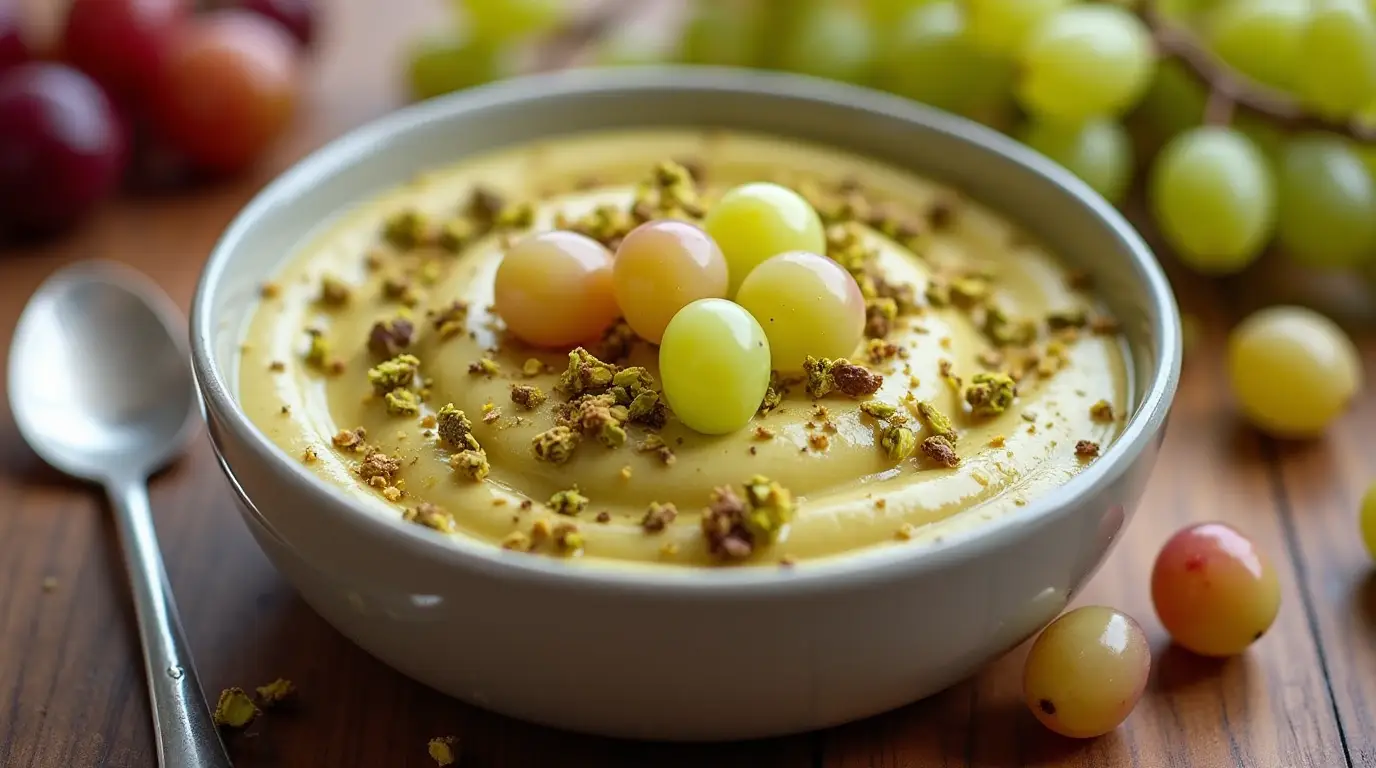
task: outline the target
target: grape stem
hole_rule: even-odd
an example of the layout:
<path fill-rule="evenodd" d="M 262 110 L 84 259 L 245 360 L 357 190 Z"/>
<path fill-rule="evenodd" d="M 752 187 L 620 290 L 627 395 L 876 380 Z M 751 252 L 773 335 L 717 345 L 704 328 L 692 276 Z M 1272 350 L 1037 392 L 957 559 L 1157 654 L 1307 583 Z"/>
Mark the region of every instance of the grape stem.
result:
<path fill-rule="evenodd" d="M 1341 134 L 1362 142 L 1376 142 L 1376 126 L 1350 121 L 1335 121 L 1309 113 L 1299 102 L 1285 94 L 1254 82 L 1240 75 L 1198 41 L 1196 37 L 1177 23 L 1167 20 L 1153 7 L 1155 3 L 1147 2 L 1138 12 L 1151 31 L 1159 52 L 1165 57 L 1179 61 L 1210 91 L 1203 121 L 1211 125 L 1228 125 L 1236 111 L 1251 113 L 1290 131 L 1315 130 Z"/>

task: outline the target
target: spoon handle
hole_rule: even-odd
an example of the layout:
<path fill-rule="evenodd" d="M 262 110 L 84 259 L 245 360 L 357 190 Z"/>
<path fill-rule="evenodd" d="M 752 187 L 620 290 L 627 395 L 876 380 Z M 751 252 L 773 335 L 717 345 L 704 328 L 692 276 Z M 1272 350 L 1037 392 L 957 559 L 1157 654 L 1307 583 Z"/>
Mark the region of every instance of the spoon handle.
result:
<path fill-rule="evenodd" d="M 150 511 L 146 479 L 139 477 L 112 482 L 108 488 L 112 501 L 131 586 L 144 656 L 153 715 L 159 766 L 163 768 L 231 768 L 231 763 L 199 684 L 163 564 Z"/>

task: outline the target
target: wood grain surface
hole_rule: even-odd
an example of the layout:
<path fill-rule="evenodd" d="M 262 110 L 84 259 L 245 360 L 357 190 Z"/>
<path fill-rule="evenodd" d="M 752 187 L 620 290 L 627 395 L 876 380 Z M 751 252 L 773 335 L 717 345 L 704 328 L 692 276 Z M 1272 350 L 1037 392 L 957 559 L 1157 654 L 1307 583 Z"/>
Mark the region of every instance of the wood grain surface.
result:
<path fill-rule="evenodd" d="M 1030 766 L 1170 768 L 1357 768 L 1376 765 L 1376 575 L 1356 533 L 1355 506 L 1376 470 L 1376 396 L 1366 396 L 1323 441 L 1291 445 L 1264 439 L 1238 424 L 1229 408 L 1221 359 L 1227 328 L 1240 316 L 1245 289 L 1174 274 L 1182 304 L 1198 327 L 1160 464 L 1139 513 L 1108 563 L 1076 602 L 1113 604 L 1139 618 L 1151 637 L 1155 663 L 1147 696 L 1125 726 L 1098 741 L 1076 742 L 1052 736 L 1025 711 L 1019 697 L 1022 648 L 996 663 L 977 678 L 913 706 L 830 731 L 770 741 L 700 747 L 630 743 L 572 735 L 524 724 L 460 704 L 398 675 L 353 646 L 308 609 L 265 560 L 247 534 L 203 437 L 182 462 L 154 482 L 152 500 L 170 577 L 203 681 L 209 692 L 289 677 L 300 686 L 301 701 L 231 740 L 237 765 L 247 768 L 385 768 L 433 765 L 424 746 L 432 736 L 457 735 L 468 768 L 740 766 L 754 768 L 1003 768 Z M 152 736 L 140 654 L 108 509 L 97 490 L 72 483 L 47 467 L 23 445 L 8 409 L 0 409 L 0 768 L 153 766 Z M 397 104 L 404 45 L 446 19 L 439 0 L 336 0 L 327 4 L 325 33 L 296 128 L 276 154 L 244 178 L 171 196 L 121 199 L 83 228 L 61 240 L 0 253 L 0 350 L 6 350 L 23 303 L 44 277 L 63 265 L 84 258 L 115 258 L 149 273 L 186 309 L 204 257 L 228 220 L 267 179 L 308 150 Z M 1147 579 L 1156 550 L 1172 532 L 1189 522 L 1224 519 L 1250 533 L 1277 563 L 1283 586 L 1283 609 L 1274 629 L 1244 657 L 1218 663 L 1171 648 L 1150 607 Z M 1359 335 L 1369 376 L 1376 366 L 1376 339 Z"/>

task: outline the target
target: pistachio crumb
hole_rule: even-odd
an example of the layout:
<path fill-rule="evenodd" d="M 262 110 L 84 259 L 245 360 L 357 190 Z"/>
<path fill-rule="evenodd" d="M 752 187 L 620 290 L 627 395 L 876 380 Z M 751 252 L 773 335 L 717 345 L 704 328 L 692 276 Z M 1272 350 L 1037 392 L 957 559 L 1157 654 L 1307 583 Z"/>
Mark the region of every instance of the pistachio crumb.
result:
<path fill-rule="evenodd" d="M 457 751 L 458 739 L 453 736 L 444 736 L 431 739 L 427 745 L 428 755 L 440 766 L 453 766 L 457 760 Z"/>
<path fill-rule="evenodd" d="M 1099 456 L 1101 450 L 1100 445 L 1096 442 L 1088 440 L 1078 440 L 1075 446 L 1075 454 L 1081 458 L 1093 458 Z"/>
<path fill-rule="evenodd" d="M 916 436 L 911 429 L 903 426 L 890 426 L 884 430 L 880 440 L 880 445 L 885 451 L 889 459 L 896 462 L 908 458 L 915 452 L 917 445 Z"/>
<path fill-rule="evenodd" d="M 242 729 L 252 722 L 260 713 L 257 707 L 252 700 L 241 688 L 231 687 L 222 690 L 212 716 L 213 720 L 216 725 L 237 729 Z"/>
<path fill-rule="evenodd" d="M 533 377 L 542 373 L 545 369 L 544 364 L 539 360 L 535 358 L 529 358 L 523 363 L 522 372 L 526 377 Z"/>
<path fill-rule="evenodd" d="M 475 482 L 482 482 L 490 473 L 490 464 L 485 451 L 474 449 L 465 449 L 450 456 L 448 462 L 451 469 Z"/>
<path fill-rule="evenodd" d="M 819 432 L 808 435 L 808 443 L 815 451 L 824 452 L 829 448 L 830 438 L 826 433 Z"/>
<path fill-rule="evenodd" d="M 474 240 L 479 235 L 479 227 L 472 219 L 462 216 L 456 216 L 449 219 L 441 225 L 436 236 L 437 244 L 440 248 L 450 253 L 457 253 Z"/>
<path fill-rule="evenodd" d="M 915 533 L 914 527 L 908 523 L 902 523 L 895 532 L 895 538 L 906 541 L 912 539 Z"/>
<path fill-rule="evenodd" d="M 933 462 L 943 467 L 952 468 L 959 466 L 960 459 L 951 440 L 941 435 L 934 435 L 926 438 L 922 443 L 921 447 L 924 454 Z"/>
<path fill-rule="evenodd" d="M 367 434 L 366 429 L 361 426 L 350 430 L 339 430 L 332 438 L 332 442 L 335 447 L 343 449 L 347 449 L 354 448 L 361 445 Z"/>
<path fill-rule="evenodd" d="M 989 440 L 989 446 L 996 448 L 1003 448 L 1006 444 L 1006 436 L 999 434 L 1001 435 L 996 435 Z"/>
<path fill-rule="evenodd" d="M 1016 396 L 1016 383 L 1005 373 L 981 372 L 974 375 L 964 394 L 965 401 L 970 405 L 975 416 L 986 417 L 997 416 L 1011 407 Z"/>
<path fill-rule="evenodd" d="M 773 429 L 761 425 L 755 427 L 754 434 L 755 439 L 760 440 L 769 440 L 774 438 L 776 434 Z"/>
<path fill-rule="evenodd" d="M 548 502 L 548 506 L 557 514 L 570 516 L 576 515 L 586 509 L 590 501 L 587 497 L 581 494 L 576 487 L 571 489 L 559 491 L 553 494 Z"/>
<path fill-rule="evenodd" d="M 415 507 L 404 510 L 402 514 L 403 520 L 444 533 L 453 533 L 456 529 L 454 520 L 451 514 L 440 506 L 427 502 L 422 502 Z"/>
<path fill-rule="evenodd" d="M 503 549 L 518 551 L 528 551 L 532 545 L 531 537 L 522 531 L 513 531 L 504 538 L 501 543 Z"/>
<path fill-rule="evenodd" d="M 308 464 L 315 463 L 318 459 L 318 455 L 314 446 L 308 446 L 303 450 L 301 458 L 304 463 Z"/>
<path fill-rule="evenodd" d="M 954 441 L 957 437 L 957 433 L 950 419 L 938 408 L 932 403 L 928 401 L 916 401 L 917 415 L 934 435 L 943 437 L 950 441 Z"/>
<path fill-rule="evenodd" d="M 808 394 L 814 398 L 821 398 L 834 390 L 851 397 L 857 397 L 874 394 L 882 385 L 883 377 L 870 371 L 862 366 L 856 365 L 843 358 L 832 360 L 824 358 L 820 359 L 809 356 L 804 361 L 803 370 L 806 376 L 806 387 Z"/>
<path fill-rule="evenodd" d="M 255 689 L 260 703 L 265 707 L 274 706 L 294 697 L 296 693 L 296 688 L 292 681 L 283 678 L 279 678 Z"/>
<path fill-rule="evenodd" d="M 1115 418 L 1113 406 L 1107 400 L 1101 399 L 1090 406 L 1089 414 L 1094 421 L 1107 423 L 1112 422 Z"/>
<path fill-rule="evenodd" d="M 879 421 L 887 421 L 893 418 L 897 413 L 897 407 L 891 404 L 878 401 L 867 401 L 860 404 L 860 411 L 865 414 Z"/>
<path fill-rule="evenodd" d="M 416 392 L 408 389 L 399 388 L 387 392 L 384 397 L 388 413 L 397 416 L 413 416 L 419 414 L 420 402 L 419 397 Z"/>
<path fill-rule="evenodd" d="M 557 426 L 536 435 L 532 440 L 532 450 L 537 459 L 555 464 L 562 464 L 568 461 L 577 445 L 579 440 L 579 435 L 565 426 Z"/>
<path fill-rule="evenodd" d="M 628 481 L 632 478 L 633 472 L 631 465 L 627 465 L 622 467 L 618 474 L 622 481 Z"/>
<path fill-rule="evenodd" d="M 513 403 L 527 410 L 533 410 L 547 401 L 548 397 L 538 386 L 532 385 L 512 384 L 510 396 Z"/>
<path fill-rule="evenodd" d="M 325 275 L 321 277 L 320 286 L 319 303 L 328 307 L 342 307 L 348 304 L 352 296 L 352 289 L 349 284 L 332 275 Z"/>
<path fill-rule="evenodd" d="M 611 386 L 615 371 L 615 366 L 602 362 L 581 346 L 569 352 L 569 363 L 567 369 L 559 378 L 555 386 L 556 390 L 571 397 L 589 393 L 594 394 L 602 392 Z"/>
<path fill-rule="evenodd" d="M 661 504 L 653 501 L 649 506 L 640 523 L 646 533 L 656 533 L 664 531 L 677 517 L 677 509 L 673 503 Z"/>
<path fill-rule="evenodd" d="M 556 547 L 562 551 L 570 553 L 582 550 L 585 545 L 585 540 L 578 527 L 570 522 L 562 522 L 555 525 L 552 530 L 552 538 Z"/>
<path fill-rule="evenodd" d="M 637 452 L 655 454 L 664 466 L 672 466 L 676 461 L 676 456 L 672 450 L 659 435 L 653 435 L 648 436 L 636 446 Z"/>
<path fill-rule="evenodd" d="M 437 433 L 442 441 L 454 447 L 478 450 L 480 446 L 472 433 L 472 424 L 463 411 L 449 403 L 442 407 L 435 415 Z"/>
<path fill-rule="evenodd" d="M 406 387 L 412 384 L 419 369 L 420 363 L 419 359 L 412 355 L 402 354 L 378 364 L 367 372 L 368 379 L 376 395 L 383 395 L 396 389 Z"/>
<path fill-rule="evenodd" d="M 497 375 L 500 371 L 500 365 L 489 357 L 485 356 L 469 364 L 468 369 L 468 373 L 472 375 L 481 375 L 490 378 Z"/>

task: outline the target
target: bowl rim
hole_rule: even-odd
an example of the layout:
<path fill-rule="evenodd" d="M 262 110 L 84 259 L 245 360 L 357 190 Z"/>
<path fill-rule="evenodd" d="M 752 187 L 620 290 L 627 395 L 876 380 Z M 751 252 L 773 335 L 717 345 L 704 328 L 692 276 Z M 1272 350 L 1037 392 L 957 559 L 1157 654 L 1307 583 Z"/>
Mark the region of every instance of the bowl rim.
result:
<path fill-rule="evenodd" d="M 594 586 L 603 589 L 689 594 L 729 592 L 740 595 L 823 590 L 919 574 L 974 557 L 1015 540 L 1021 532 L 1067 513 L 1120 478 L 1145 450 L 1163 426 L 1179 380 L 1182 356 L 1180 319 L 1173 292 L 1150 247 L 1117 210 L 1073 174 L 1029 148 L 983 125 L 906 99 L 855 86 L 786 73 L 674 65 L 616 69 L 584 69 L 522 76 L 406 106 L 351 130 L 307 155 L 261 189 L 231 222 L 213 248 L 196 287 L 190 314 L 192 364 L 205 409 L 219 416 L 220 425 L 282 481 L 301 486 L 314 503 L 417 557 L 464 569 L 477 569 L 495 578 L 524 580 L 553 587 Z M 719 91 L 743 95 L 813 101 L 912 124 L 969 143 L 1007 163 L 1023 166 L 1049 184 L 1061 187 L 1113 232 L 1154 310 L 1155 370 L 1149 381 L 1136 382 L 1142 390 L 1141 405 L 1100 459 L 1064 484 L 1033 498 L 1015 513 L 961 529 L 919 547 L 869 547 L 817 560 L 798 568 L 755 567 L 710 569 L 587 560 L 574 562 L 510 552 L 464 535 L 448 536 L 365 512 L 360 502 L 291 459 L 249 420 L 233 395 L 224 361 L 218 359 L 213 339 L 217 326 L 210 301 L 247 233 L 267 211 L 369 152 L 391 144 L 425 123 L 555 95 L 569 97 L 662 90 Z"/>

